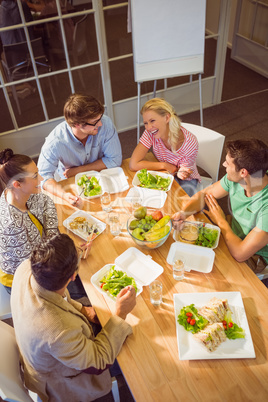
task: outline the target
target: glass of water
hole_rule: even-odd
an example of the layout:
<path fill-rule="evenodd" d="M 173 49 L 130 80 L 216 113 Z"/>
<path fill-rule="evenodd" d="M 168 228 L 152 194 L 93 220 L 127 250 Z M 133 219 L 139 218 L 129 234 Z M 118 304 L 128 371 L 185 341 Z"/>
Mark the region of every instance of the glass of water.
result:
<path fill-rule="evenodd" d="M 109 221 L 110 231 L 113 236 L 116 236 L 120 235 L 121 231 L 121 220 L 120 213 L 111 211 L 109 214 Z"/>
<path fill-rule="evenodd" d="M 153 305 L 160 305 L 162 302 L 162 283 L 159 281 L 156 280 L 152 282 L 149 287 L 150 293 L 150 300 Z"/>
<path fill-rule="evenodd" d="M 111 197 L 109 192 L 106 192 L 102 194 L 100 198 L 102 209 L 107 212 L 110 212 L 112 208 L 111 205 Z"/>
<path fill-rule="evenodd" d="M 184 279 L 185 266 L 185 262 L 184 258 L 180 257 L 178 257 L 173 263 L 173 275 L 174 279 L 179 281 L 180 280 Z"/>

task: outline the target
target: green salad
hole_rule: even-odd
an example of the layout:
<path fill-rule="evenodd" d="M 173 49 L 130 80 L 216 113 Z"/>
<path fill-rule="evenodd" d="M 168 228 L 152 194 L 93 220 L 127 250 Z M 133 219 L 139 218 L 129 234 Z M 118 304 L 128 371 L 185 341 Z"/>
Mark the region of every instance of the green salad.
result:
<path fill-rule="evenodd" d="M 204 226 L 199 229 L 198 237 L 195 243 L 197 245 L 210 248 L 214 247 L 215 244 L 218 236 L 218 231 L 215 229 L 206 228 L 205 226 Z"/>
<path fill-rule="evenodd" d="M 143 169 L 136 175 L 139 179 L 140 183 L 140 187 L 144 187 L 146 188 L 167 191 L 169 186 L 171 182 L 171 178 L 165 178 L 161 176 L 157 175 L 153 175 L 146 170 L 148 169 Z"/>
<path fill-rule="evenodd" d="M 192 332 L 193 334 L 196 333 L 205 328 L 208 323 L 207 319 L 198 314 L 198 310 L 195 308 L 194 304 L 191 304 L 191 305 L 183 307 L 180 312 L 178 316 L 178 323 L 183 326 L 186 330 Z"/>
<path fill-rule="evenodd" d="M 77 183 L 80 188 L 81 186 L 84 190 L 84 196 L 89 197 L 101 194 L 102 189 L 97 178 L 93 176 L 92 177 L 88 177 L 85 173 L 78 181 Z"/>
<path fill-rule="evenodd" d="M 118 270 L 115 269 L 115 265 L 113 265 L 109 271 L 106 274 L 100 281 L 100 286 L 103 290 L 107 291 L 114 297 L 116 297 L 121 290 L 127 286 L 132 285 L 135 289 L 137 293 L 137 286 L 135 281 L 134 278 L 128 276 L 125 272 Z"/>

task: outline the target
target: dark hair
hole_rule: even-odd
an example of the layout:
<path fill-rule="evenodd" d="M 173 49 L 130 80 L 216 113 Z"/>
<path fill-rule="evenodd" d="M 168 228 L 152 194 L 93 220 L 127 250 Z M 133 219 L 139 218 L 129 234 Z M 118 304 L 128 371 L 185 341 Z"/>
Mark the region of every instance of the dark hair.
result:
<path fill-rule="evenodd" d="M 12 179 L 20 181 L 24 180 L 23 179 L 23 175 L 25 171 L 24 167 L 28 165 L 33 161 L 29 156 L 18 154 L 14 154 L 11 148 L 6 148 L 0 152 L 0 193 L 2 193 L 5 188 L 8 187 Z"/>
<path fill-rule="evenodd" d="M 77 124 L 82 124 L 87 123 L 88 120 L 93 119 L 104 113 L 104 107 L 97 99 L 92 96 L 80 94 L 71 94 L 68 98 L 64 106 L 64 115 L 65 119 L 70 126 L 73 127 Z"/>
<path fill-rule="evenodd" d="M 226 149 L 228 154 L 234 159 L 234 163 L 237 171 L 242 169 L 246 169 L 250 175 L 252 175 L 258 172 L 260 173 L 261 177 L 264 177 L 268 169 L 268 148 L 266 144 L 262 141 L 254 138 L 246 140 L 240 140 L 228 141 L 226 145 Z"/>
<path fill-rule="evenodd" d="M 55 291 L 61 289 L 78 269 L 78 254 L 73 240 L 66 234 L 58 234 L 44 241 L 33 249 L 30 257 L 32 273 L 37 283 L 44 288 L 51 291 Z"/>

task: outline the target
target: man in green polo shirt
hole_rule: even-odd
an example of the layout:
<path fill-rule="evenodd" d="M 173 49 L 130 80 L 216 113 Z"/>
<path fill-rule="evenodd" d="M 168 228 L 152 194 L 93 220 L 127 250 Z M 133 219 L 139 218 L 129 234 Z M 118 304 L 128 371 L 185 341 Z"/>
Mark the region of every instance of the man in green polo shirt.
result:
<path fill-rule="evenodd" d="M 256 273 L 261 272 L 268 264 L 268 177 L 267 173 L 268 167 L 268 146 L 263 142 L 256 139 L 242 140 L 229 141 L 226 146 L 227 153 L 225 162 L 222 164 L 226 169 L 226 174 L 221 180 L 202 190 L 195 195 L 183 206 L 182 210 L 173 215 L 174 223 L 174 227 L 179 227 L 188 216 L 198 212 L 204 208 L 205 204 L 209 207 L 206 213 L 213 222 L 220 227 L 221 231 L 231 255 L 239 262 L 247 262 L 251 269 Z M 229 224 L 223 211 L 216 200 L 224 197 L 229 195 L 229 202 L 232 216 L 231 223 Z"/>

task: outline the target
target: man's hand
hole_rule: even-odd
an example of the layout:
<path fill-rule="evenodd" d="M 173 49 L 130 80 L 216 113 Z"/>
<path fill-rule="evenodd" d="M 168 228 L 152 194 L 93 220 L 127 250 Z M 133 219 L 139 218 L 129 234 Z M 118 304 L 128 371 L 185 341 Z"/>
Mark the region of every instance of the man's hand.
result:
<path fill-rule="evenodd" d="M 221 223 L 221 222 L 226 221 L 226 217 L 222 209 L 219 205 L 214 196 L 210 194 L 206 194 L 205 199 L 206 205 L 208 206 L 209 210 L 210 211 L 206 211 L 206 213 L 213 222 L 220 227 Z"/>
<path fill-rule="evenodd" d="M 125 319 L 128 313 L 132 311 L 136 304 L 136 292 L 133 286 L 128 286 L 123 289 L 120 292 L 117 296 L 116 301 L 116 310 L 115 314 L 123 319 Z"/>
<path fill-rule="evenodd" d="M 80 171 L 79 167 L 70 167 L 72 168 L 67 168 L 63 173 L 63 174 L 67 179 L 73 177 L 80 172 Z"/>
<path fill-rule="evenodd" d="M 176 212 L 172 217 L 172 223 L 173 227 L 177 230 L 181 230 L 184 224 L 185 218 L 186 220 L 186 214 L 182 211 L 178 211 L 180 212 Z"/>
<path fill-rule="evenodd" d="M 81 312 L 88 320 L 89 321 L 93 323 L 100 324 L 99 320 L 95 311 L 93 307 L 89 307 L 83 306 L 81 310 Z"/>

